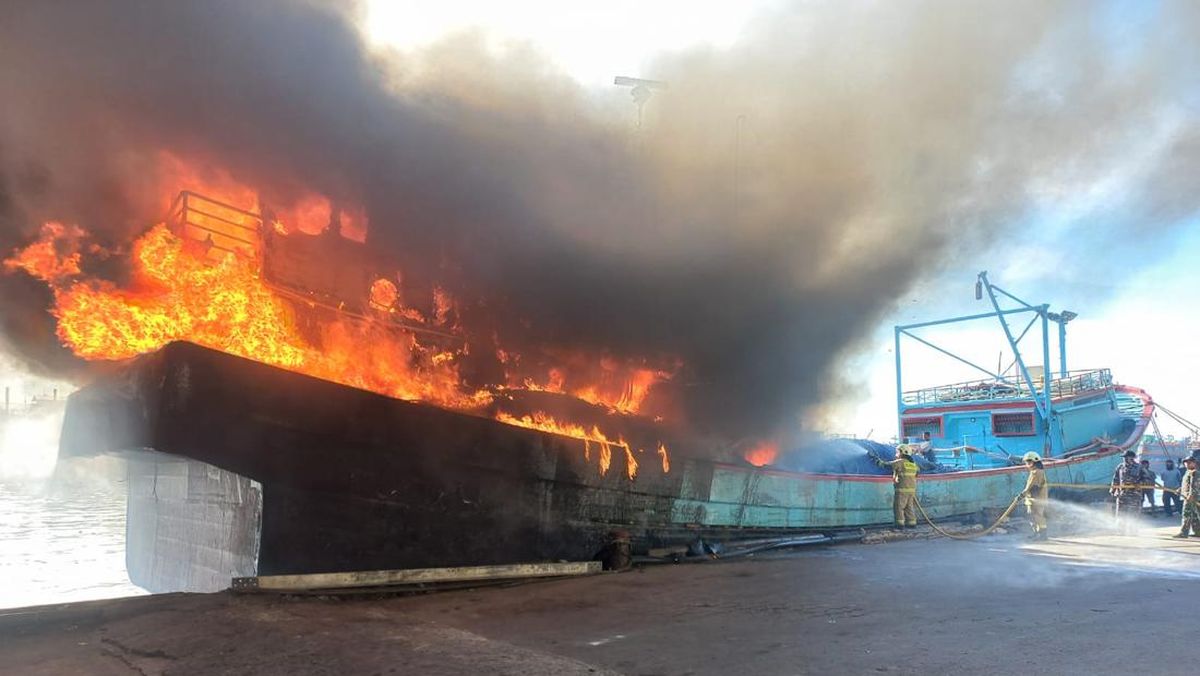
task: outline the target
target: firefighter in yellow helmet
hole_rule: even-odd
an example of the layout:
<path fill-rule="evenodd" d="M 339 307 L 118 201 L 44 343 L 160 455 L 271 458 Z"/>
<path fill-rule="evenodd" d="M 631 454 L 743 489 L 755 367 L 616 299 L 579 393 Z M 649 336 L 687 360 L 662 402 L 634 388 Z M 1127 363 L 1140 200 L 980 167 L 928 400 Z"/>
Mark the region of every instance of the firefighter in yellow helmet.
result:
<path fill-rule="evenodd" d="M 1048 497 L 1048 484 L 1042 459 L 1036 452 L 1028 452 L 1023 457 L 1023 461 L 1029 471 L 1027 482 L 1021 495 L 1024 499 L 1029 515 L 1033 531 L 1031 539 L 1040 540 L 1047 538 L 1047 523 L 1045 515 L 1045 508 Z"/>
<path fill-rule="evenodd" d="M 897 447 L 897 456 L 896 460 L 886 461 L 877 457 L 873 458 L 879 466 L 892 469 L 894 480 L 894 497 L 893 502 L 895 525 L 899 528 L 916 528 L 916 479 L 918 472 L 918 467 L 912 458 L 913 449 L 908 444 L 902 444 Z"/>

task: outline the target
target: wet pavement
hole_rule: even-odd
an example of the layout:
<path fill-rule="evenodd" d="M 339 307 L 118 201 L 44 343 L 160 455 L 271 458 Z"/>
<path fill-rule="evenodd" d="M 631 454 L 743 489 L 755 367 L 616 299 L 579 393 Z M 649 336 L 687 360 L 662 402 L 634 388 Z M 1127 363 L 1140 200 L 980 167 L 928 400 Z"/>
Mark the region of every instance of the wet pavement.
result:
<path fill-rule="evenodd" d="M 1200 601 L 1200 539 L 1172 540 L 1176 528 L 1159 518 L 1135 536 L 1079 533 L 1034 543 L 1017 534 L 995 535 L 968 542 L 919 538 L 877 544 L 825 547 L 712 563 L 656 566 L 619 574 L 407 597 L 336 599 L 178 595 L 97 602 L 20 615 L 0 615 L 0 661 L 6 673 L 29 674 L 475 674 L 880 674 L 1128 673 L 1131 641 L 1139 654 L 1153 654 L 1160 673 L 1193 662 L 1192 631 L 1185 622 Z"/>

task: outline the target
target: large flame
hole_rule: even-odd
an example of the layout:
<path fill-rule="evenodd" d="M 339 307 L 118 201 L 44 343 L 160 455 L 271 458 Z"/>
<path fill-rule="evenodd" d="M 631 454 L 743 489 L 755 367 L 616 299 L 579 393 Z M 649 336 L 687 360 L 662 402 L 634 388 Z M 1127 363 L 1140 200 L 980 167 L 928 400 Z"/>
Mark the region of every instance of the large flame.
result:
<path fill-rule="evenodd" d="M 64 225 L 57 222 L 46 222 L 41 229 L 41 238 L 4 261 L 4 269 L 9 272 L 21 269 L 30 275 L 51 283 L 80 274 L 81 255 L 78 250 L 78 243 L 84 232 L 78 227 Z"/>
<path fill-rule="evenodd" d="M 174 229 L 160 223 L 133 242 L 130 281 L 122 286 L 84 275 L 81 252 L 108 253 L 84 246 L 88 235 L 80 227 L 51 222 L 44 224 L 39 239 L 2 262 L 5 272 L 21 271 L 45 281 L 53 291 L 58 336 L 66 347 L 86 360 L 122 360 L 159 349 L 171 341 L 183 340 L 312 376 L 406 400 L 427 402 L 480 415 L 494 400 L 492 389 L 512 388 L 516 376 L 509 374 L 507 385 L 481 389 L 468 388 L 459 373 L 459 359 L 468 349 L 423 346 L 414 333 L 392 323 L 339 316 L 320 325 L 318 340 L 299 329 L 295 306 L 262 278 L 262 246 L 255 241 L 226 248 L 215 246 L 207 228 L 222 220 L 244 229 L 249 212 L 206 203 L 207 213 Z M 569 379 L 562 369 L 552 368 L 542 383 L 525 376 L 516 387 L 569 394 L 621 414 L 637 413 L 654 385 L 671 377 L 674 372 L 574 353 L 568 360 L 575 366 L 591 362 L 591 369 L 574 368 Z M 637 477 L 641 449 L 596 426 L 558 420 L 543 411 L 518 416 L 501 410 L 492 415 L 501 422 L 582 440 L 587 461 L 594 446 L 600 474 L 608 474 L 615 449 L 624 453 L 627 478 Z M 370 311 L 429 326 L 452 329 L 457 326 L 458 303 L 445 289 L 434 288 L 431 316 L 404 306 L 398 282 L 380 278 L 363 292 Z M 308 197 L 264 226 L 283 238 L 293 231 L 316 232 L 340 219 L 342 234 L 361 239 L 366 218 L 353 210 L 332 211 L 327 199 Z M 667 447 L 659 442 L 656 450 L 664 473 L 671 470 Z M 496 350 L 505 367 L 519 365 L 520 354 Z M 241 189 L 235 196 L 245 202 L 248 193 Z M 590 373 L 593 379 L 585 382 L 578 373 Z M 220 240 L 227 231 L 213 230 Z"/>
<path fill-rule="evenodd" d="M 393 334 L 369 325 L 335 321 L 323 328 L 324 349 L 316 350 L 299 334 L 291 307 L 260 280 L 254 261 L 229 254 L 215 260 L 189 253 L 185 242 L 160 224 L 134 242 L 134 278 L 129 288 L 118 288 L 104 281 L 88 280 L 61 283 L 65 267 L 78 273 L 78 263 L 40 261 L 37 266 L 21 266 L 32 274 L 53 283 L 59 338 L 78 355 L 88 360 L 123 359 L 158 349 L 173 340 L 186 340 L 219 350 L 336 382 L 404 399 L 426 401 L 455 408 L 473 408 L 490 402 L 490 393 L 463 391 L 454 361 L 430 359 L 422 365 L 424 354 L 408 334 Z M 5 262 L 10 268 L 30 259 L 29 251 L 42 252 L 47 246 L 43 239 Z"/>

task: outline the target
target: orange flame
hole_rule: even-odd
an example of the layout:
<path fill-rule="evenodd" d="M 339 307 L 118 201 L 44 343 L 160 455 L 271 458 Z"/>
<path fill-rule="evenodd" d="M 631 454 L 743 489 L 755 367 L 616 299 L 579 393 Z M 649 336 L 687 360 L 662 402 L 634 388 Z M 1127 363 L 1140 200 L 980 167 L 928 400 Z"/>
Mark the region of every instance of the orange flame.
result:
<path fill-rule="evenodd" d="M 751 464 L 760 467 L 772 464 L 777 458 L 779 450 L 779 446 L 777 442 L 773 441 L 765 441 L 758 444 L 745 452 L 743 457 Z"/>
<path fill-rule="evenodd" d="M 627 475 L 630 480 L 635 479 L 638 469 L 638 463 L 634 457 L 631 449 L 627 444 L 624 447 L 627 463 Z"/>
<path fill-rule="evenodd" d="M 598 464 L 601 475 L 606 475 L 611 465 L 613 447 L 623 449 L 626 459 L 626 473 L 629 479 L 634 479 L 638 473 L 639 464 L 633 454 L 631 445 L 621 438 L 614 440 L 594 425 L 589 429 L 577 423 L 561 422 L 544 412 L 539 411 L 530 415 L 516 416 L 503 412 L 497 413 L 496 419 L 511 425 L 548 432 L 584 441 L 584 459 L 590 462 L 591 444 L 596 444 L 600 450 Z M 669 472 L 668 448 L 660 442 L 657 451 L 662 458 L 664 474 Z"/>
<path fill-rule="evenodd" d="M 254 262 L 229 253 L 213 261 L 187 253 L 185 243 L 160 224 L 134 242 L 134 283 L 129 289 L 119 289 L 104 281 L 82 281 L 69 285 L 53 284 L 59 337 L 66 346 L 85 359 L 124 359 L 157 349 L 174 340 L 186 340 L 229 353 L 402 399 L 427 401 L 454 408 L 471 409 L 490 403 L 491 395 L 484 391 L 464 392 L 453 359 L 428 359 L 409 334 L 385 332 L 368 325 L 333 322 L 322 330 L 323 350 L 314 349 L 299 333 L 292 309 L 259 279 Z M 52 273 L 77 268 L 71 257 L 39 263 L 38 269 Z M 43 256 L 47 240 L 42 240 L 19 252 L 12 260 L 23 261 Z"/>
<path fill-rule="evenodd" d="M 305 195 L 289 209 L 281 210 L 277 215 L 277 220 L 280 226 L 288 233 L 298 231 L 305 234 L 314 235 L 322 233 L 331 225 L 333 208 L 328 199 L 316 194 Z"/>
<path fill-rule="evenodd" d="M 188 199 L 204 202 L 194 219 L 177 225 L 182 237 L 161 223 L 133 241 L 130 282 L 124 286 L 82 276 L 82 254 L 87 233 L 77 226 L 48 221 L 41 229 L 41 238 L 3 261 L 4 272 L 22 271 L 49 284 L 53 294 L 58 337 L 67 348 L 87 360 L 120 360 L 156 350 L 172 341 L 184 340 L 260 362 L 401 399 L 427 402 L 479 414 L 494 401 L 487 389 L 471 390 L 459 375 L 459 358 L 469 353 L 469 344 L 455 350 L 423 346 L 413 334 L 390 323 L 340 317 L 302 333 L 296 307 L 262 279 L 262 242 L 245 239 L 261 221 L 251 210 L 257 209 L 257 194 L 222 173 L 205 177 L 229 189 L 225 204 L 192 194 Z M 571 383 L 564 369 L 551 368 L 543 385 L 525 378 L 525 388 L 570 394 L 620 413 L 637 413 L 652 387 L 675 374 L 581 354 L 570 355 L 573 378 L 578 382 L 580 372 L 598 374 L 596 383 Z M 614 446 L 624 451 L 627 477 L 634 480 L 640 468 L 630 444 L 593 426 L 560 421 L 543 412 L 518 417 L 501 411 L 494 416 L 497 421 L 583 440 L 585 459 L 590 462 L 591 443 L 598 444 L 598 471 L 605 476 L 612 464 Z M 434 288 L 432 316 L 404 306 L 398 272 L 395 283 L 380 276 L 365 293 L 368 306 L 378 313 L 393 314 L 418 323 L 452 329 L 459 324 L 459 308 L 454 298 L 442 288 Z M 283 235 L 293 231 L 321 232 L 336 215 L 344 237 L 365 238 L 366 218 L 362 212 L 336 210 L 324 197 L 310 196 L 264 227 Z M 198 175 L 170 156 L 165 156 L 164 185 L 175 179 L 203 183 Z M 506 367 L 519 367 L 520 355 L 496 346 L 496 356 Z M 664 474 L 671 470 L 666 444 L 657 444 Z M 188 201 L 175 200 L 170 208 L 187 208 Z M 87 252 L 107 254 L 93 245 Z"/>
<path fill-rule="evenodd" d="M 601 368 L 608 382 L 591 384 L 580 387 L 568 387 L 566 383 L 567 377 L 561 368 L 549 368 L 545 382 L 540 383 L 532 378 L 524 378 L 520 386 L 529 390 L 567 394 L 596 405 L 604 406 L 614 412 L 628 414 L 638 414 L 652 387 L 671 378 L 674 374 L 667 371 L 644 368 L 624 368 L 615 365 L 612 360 L 603 359 Z"/>
<path fill-rule="evenodd" d="M 36 278 L 52 283 L 81 273 L 80 263 L 79 240 L 84 234 L 83 230 L 75 226 L 66 226 L 57 222 L 46 222 L 41 229 L 41 239 L 15 254 L 3 262 L 6 271 L 22 270 Z M 66 255 L 60 255 L 59 248 L 66 250 Z"/>

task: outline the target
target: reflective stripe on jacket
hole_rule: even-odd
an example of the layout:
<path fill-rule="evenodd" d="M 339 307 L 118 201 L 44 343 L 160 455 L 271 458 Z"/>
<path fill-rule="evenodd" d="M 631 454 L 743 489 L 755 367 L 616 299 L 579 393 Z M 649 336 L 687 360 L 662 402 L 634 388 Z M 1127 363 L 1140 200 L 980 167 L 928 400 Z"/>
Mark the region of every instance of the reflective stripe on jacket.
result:
<path fill-rule="evenodd" d="M 903 493 L 916 493 L 916 479 L 919 469 L 916 463 L 911 460 L 902 457 L 895 460 L 889 461 L 877 460 L 878 464 L 883 467 L 887 467 L 891 469 L 893 473 L 895 488 L 896 492 Z"/>

